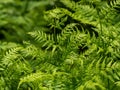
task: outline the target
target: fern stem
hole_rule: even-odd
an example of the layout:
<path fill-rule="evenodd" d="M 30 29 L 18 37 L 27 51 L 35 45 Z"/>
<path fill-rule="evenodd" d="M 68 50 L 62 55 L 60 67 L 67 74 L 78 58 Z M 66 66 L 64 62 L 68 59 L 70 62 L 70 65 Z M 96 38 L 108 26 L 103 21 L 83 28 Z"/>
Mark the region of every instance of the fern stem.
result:
<path fill-rule="evenodd" d="M 55 26 L 53 31 L 54 33 L 53 34 L 53 38 L 55 42 L 56 45 L 57 43 L 57 38 Z"/>
<path fill-rule="evenodd" d="M 98 9 L 97 12 L 99 19 L 100 31 L 100 32 L 101 37 L 103 35 L 102 24 L 100 14 L 99 10 Z M 103 39 L 100 37 L 100 40 L 102 43 L 103 48 L 105 48 L 105 44 Z"/>
<path fill-rule="evenodd" d="M 99 22 L 101 34 L 102 34 L 102 25 L 100 15 L 99 10 L 97 10 L 97 13 L 99 18 Z"/>

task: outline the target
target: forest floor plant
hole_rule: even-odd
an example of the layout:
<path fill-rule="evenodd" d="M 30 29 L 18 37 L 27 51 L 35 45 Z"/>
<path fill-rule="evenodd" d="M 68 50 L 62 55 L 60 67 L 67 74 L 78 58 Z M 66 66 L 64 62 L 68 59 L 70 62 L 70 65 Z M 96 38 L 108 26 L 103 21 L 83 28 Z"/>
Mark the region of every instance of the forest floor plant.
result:
<path fill-rule="evenodd" d="M 0 42 L 0 54 L 1 52 L 0 59 L 0 89 L 3 90 L 119 90 L 120 86 L 120 54 L 120 22 L 118 19 L 120 19 L 120 2 L 116 0 L 61 0 L 57 0 L 54 9 L 49 10 L 44 13 L 44 18 L 48 24 L 43 28 L 36 30 L 27 34 L 32 37 L 29 41 L 23 41 L 23 45 L 9 42 Z"/>

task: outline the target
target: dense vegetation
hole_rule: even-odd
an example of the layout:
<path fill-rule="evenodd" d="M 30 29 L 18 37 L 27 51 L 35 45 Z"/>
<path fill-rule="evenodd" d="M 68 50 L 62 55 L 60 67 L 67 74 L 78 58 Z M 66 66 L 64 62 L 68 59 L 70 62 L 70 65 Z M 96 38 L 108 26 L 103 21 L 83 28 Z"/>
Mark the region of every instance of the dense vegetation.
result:
<path fill-rule="evenodd" d="M 120 24 L 120 0 L 0 0 L 0 62 L 0 90 L 119 90 L 120 86 Z"/>

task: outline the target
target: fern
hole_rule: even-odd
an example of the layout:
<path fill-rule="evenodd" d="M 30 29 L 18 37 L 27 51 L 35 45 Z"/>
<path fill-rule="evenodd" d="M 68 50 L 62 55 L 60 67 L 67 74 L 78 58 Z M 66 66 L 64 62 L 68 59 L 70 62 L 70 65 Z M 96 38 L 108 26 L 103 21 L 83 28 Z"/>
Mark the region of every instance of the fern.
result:
<path fill-rule="evenodd" d="M 20 87 L 21 84 L 25 82 L 34 82 L 34 86 L 35 84 L 39 84 L 40 82 L 45 82 L 46 79 L 49 82 L 50 79 L 53 79 L 51 78 L 51 75 L 49 75 L 47 74 L 46 76 L 44 73 L 38 72 L 38 73 L 32 74 L 30 76 L 27 76 L 27 77 L 21 78 L 20 83 L 19 83 L 18 90 Z M 37 88 L 40 89 L 42 86 Z M 46 87 L 46 88 L 48 88 Z M 48 79 L 48 80 L 47 79 Z M 34 88 L 33 89 L 34 89 Z"/>
<path fill-rule="evenodd" d="M 119 54 L 120 49 L 119 45 L 120 43 L 119 26 L 120 22 L 113 19 L 118 15 L 118 7 L 119 1 L 113 0 L 70 0 L 62 1 L 64 0 L 59 0 L 54 2 L 55 8 L 44 12 L 44 17 L 46 24 L 43 28 L 37 28 L 37 30 L 28 33 L 31 37 L 29 41 L 24 40 L 22 44 L 0 42 L 0 74 L 1 78 L 0 79 L 0 89 L 19 90 L 24 90 L 22 89 L 29 90 L 119 90 L 120 84 L 120 69 L 119 71 L 120 65 L 119 60 L 120 52 Z M 36 6 L 31 6 L 31 9 L 37 7 L 41 4 L 39 2 Z M 61 5 L 57 4 L 55 3 L 60 3 Z M 29 4 L 32 5 L 30 1 Z"/>

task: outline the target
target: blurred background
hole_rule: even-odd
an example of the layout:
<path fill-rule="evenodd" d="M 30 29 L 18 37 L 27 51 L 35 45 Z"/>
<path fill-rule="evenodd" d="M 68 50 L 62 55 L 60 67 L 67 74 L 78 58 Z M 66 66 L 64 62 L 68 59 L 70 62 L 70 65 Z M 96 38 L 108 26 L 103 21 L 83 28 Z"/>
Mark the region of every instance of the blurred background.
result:
<path fill-rule="evenodd" d="M 3 41 L 3 40 L 8 41 L 17 42 L 21 43 L 23 40 L 27 40 L 29 39 L 27 35 L 26 34 L 27 32 L 34 31 L 34 29 L 43 27 L 46 23 L 43 18 L 43 14 L 45 10 L 48 10 L 54 7 L 55 0 L 0 0 L 0 40 Z"/>

